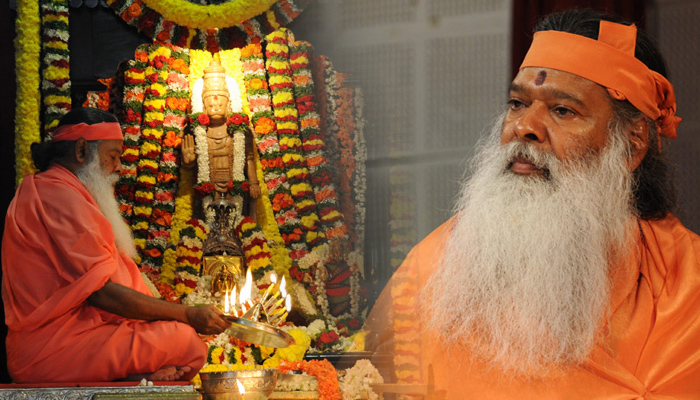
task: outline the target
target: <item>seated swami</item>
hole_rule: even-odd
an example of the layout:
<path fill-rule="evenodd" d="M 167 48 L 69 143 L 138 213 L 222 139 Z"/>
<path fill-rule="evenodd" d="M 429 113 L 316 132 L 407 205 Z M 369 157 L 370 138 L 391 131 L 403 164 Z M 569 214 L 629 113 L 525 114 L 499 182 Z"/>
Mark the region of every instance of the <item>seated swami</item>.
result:
<path fill-rule="evenodd" d="M 89 382 L 147 378 L 151 380 L 190 380 L 206 362 L 207 348 L 197 334 L 221 333 L 227 325 L 214 306 L 190 307 L 153 298 L 132 258 L 136 253 L 130 230 L 121 218 L 114 194 L 114 184 L 121 168 L 122 135 L 116 117 L 97 109 L 78 108 L 65 115 L 50 141 L 33 147 L 34 161 L 41 173 L 24 177 L 8 210 L 2 245 L 2 296 L 6 314 L 8 370 L 14 382 Z"/>

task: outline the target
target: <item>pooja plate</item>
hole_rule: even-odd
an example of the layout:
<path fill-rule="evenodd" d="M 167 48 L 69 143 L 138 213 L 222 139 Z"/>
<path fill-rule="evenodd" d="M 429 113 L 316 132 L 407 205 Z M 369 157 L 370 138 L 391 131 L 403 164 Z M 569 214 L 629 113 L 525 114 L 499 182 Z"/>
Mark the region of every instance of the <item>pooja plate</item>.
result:
<path fill-rule="evenodd" d="M 275 348 L 285 348 L 294 343 L 292 336 L 278 328 L 274 327 L 270 325 L 241 318 L 226 316 L 225 320 L 231 323 L 230 327 L 226 329 L 226 333 L 231 336 L 249 343 Z"/>

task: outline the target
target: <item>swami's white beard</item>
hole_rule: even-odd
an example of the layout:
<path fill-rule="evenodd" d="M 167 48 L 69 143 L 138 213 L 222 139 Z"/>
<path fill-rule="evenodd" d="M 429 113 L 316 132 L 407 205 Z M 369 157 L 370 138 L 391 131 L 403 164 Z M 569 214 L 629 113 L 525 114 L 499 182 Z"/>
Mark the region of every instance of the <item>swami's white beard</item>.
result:
<path fill-rule="evenodd" d="M 533 377 L 583 362 L 601 335 L 599 331 L 609 304 L 609 267 L 622 256 L 634 227 L 632 176 L 625 167 L 627 143 L 620 134 L 612 134 L 607 146 L 599 155 L 588 152 L 572 162 L 562 163 L 552 155 L 539 152 L 533 146 L 521 141 L 499 146 L 500 130 L 497 123 L 490 139 L 475 158 L 475 173 L 464 185 L 456 209 L 457 219 L 447 243 L 440 267 L 428 282 L 421 302 L 429 307 L 425 312 L 426 328 L 441 335 L 447 345 L 469 346 L 472 356 L 487 361 L 491 366 L 516 375 Z M 550 173 L 544 177 L 518 176 L 506 169 L 517 154 L 526 155 Z"/>
<path fill-rule="evenodd" d="M 118 174 L 107 174 L 100 165 L 96 144 L 91 143 L 88 159 L 84 166 L 77 171 L 76 175 L 85 186 L 106 218 L 111 224 L 117 248 L 128 256 L 133 259 L 137 256 L 137 251 L 133 239 L 132 232 L 122 217 L 119 208 L 114 192 L 114 186 L 119 178 Z"/>

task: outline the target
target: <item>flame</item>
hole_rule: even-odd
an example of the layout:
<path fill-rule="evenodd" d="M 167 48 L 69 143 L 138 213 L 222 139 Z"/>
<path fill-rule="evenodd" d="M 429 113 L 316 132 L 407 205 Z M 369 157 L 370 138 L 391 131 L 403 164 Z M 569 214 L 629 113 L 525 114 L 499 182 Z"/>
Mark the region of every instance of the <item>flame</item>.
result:
<path fill-rule="evenodd" d="M 286 285 L 286 281 L 284 276 L 283 275 L 280 285 L 279 290 L 282 297 L 286 297 L 287 296 Z"/>
<path fill-rule="evenodd" d="M 277 278 L 276 274 L 272 273 L 271 273 L 270 277 L 271 285 L 273 285 L 277 282 Z"/>
<path fill-rule="evenodd" d="M 251 270 L 249 267 L 246 274 L 246 279 L 245 284 L 241 290 L 240 295 L 240 302 L 244 313 L 246 310 L 246 305 L 245 307 L 246 302 L 250 301 L 252 297 L 252 275 Z"/>
<path fill-rule="evenodd" d="M 237 296 L 236 289 L 234 286 L 234 290 L 231 292 L 230 297 L 230 303 L 232 311 L 235 311 L 236 309 L 236 304 Z"/>
<path fill-rule="evenodd" d="M 286 308 L 287 312 L 291 312 L 292 305 L 292 301 L 291 296 L 292 295 L 288 294 L 286 296 Z"/>
<path fill-rule="evenodd" d="M 236 381 L 238 388 L 239 392 L 241 395 L 245 395 L 246 393 L 245 389 L 243 385 L 240 380 L 237 379 Z"/>
<path fill-rule="evenodd" d="M 228 293 L 225 293 L 224 298 L 224 313 L 225 315 L 229 315 L 230 313 L 230 306 L 229 297 Z M 235 293 L 235 289 L 233 292 Z"/>

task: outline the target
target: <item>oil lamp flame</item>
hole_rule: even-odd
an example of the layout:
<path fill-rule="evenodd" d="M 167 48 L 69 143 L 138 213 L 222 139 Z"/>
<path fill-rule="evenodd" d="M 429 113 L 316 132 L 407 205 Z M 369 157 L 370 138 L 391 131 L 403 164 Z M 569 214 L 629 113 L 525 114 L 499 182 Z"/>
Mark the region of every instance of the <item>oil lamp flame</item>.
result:
<path fill-rule="evenodd" d="M 247 271 L 245 284 L 241 290 L 240 295 L 240 300 L 241 306 L 245 308 L 246 302 L 250 301 L 252 297 L 252 275 L 250 267 Z"/>
<path fill-rule="evenodd" d="M 280 283 L 279 290 L 282 297 L 286 297 L 287 293 L 286 288 L 286 281 L 284 275 Z"/>
<path fill-rule="evenodd" d="M 290 294 L 287 294 L 286 297 L 286 308 L 287 312 L 291 312 L 292 306 L 292 300 Z"/>
<path fill-rule="evenodd" d="M 236 382 L 239 392 L 241 395 L 245 395 L 246 392 L 245 389 L 244 385 L 242 384 L 240 380 L 237 379 Z"/>
<path fill-rule="evenodd" d="M 230 313 L 230 304 L 229 297 L 228 293 L 225 293 L 224 298 L 224 313 L 225 315 L 229 315 Z M 235 290 L 232 292 L 235 293 Z"/>

